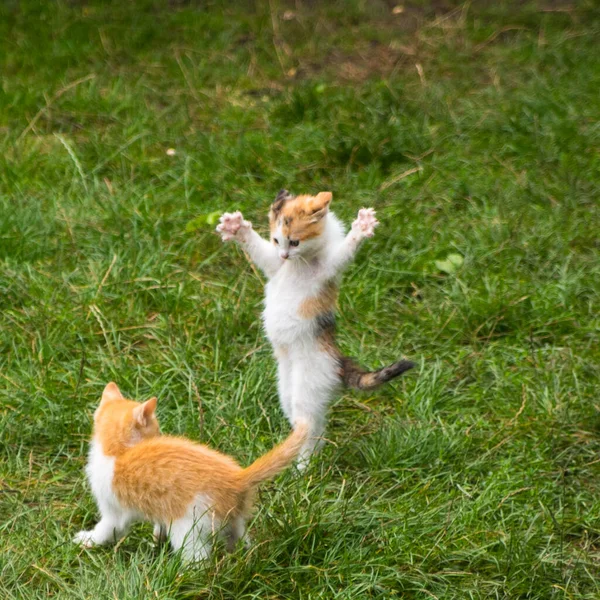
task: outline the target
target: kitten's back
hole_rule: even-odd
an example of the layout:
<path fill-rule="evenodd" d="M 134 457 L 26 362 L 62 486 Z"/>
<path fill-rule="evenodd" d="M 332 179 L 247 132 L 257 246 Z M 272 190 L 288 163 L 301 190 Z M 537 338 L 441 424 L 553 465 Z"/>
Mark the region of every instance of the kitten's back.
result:
<path fill-rule="evenodd" d="M 140 512 L 150 520 L 169 521 L 181 518 L 199 495 L 206 497 L 218 518 L 234 517 L 247 509 L 247 499 L 254 488 L 262 482 L 275 476 L 295 459 L 308 434 L 308 426 L 304 423 L 298 423 L 288 438 L 244 469 L 232 458 L 205 446 L 186 439 L 168 436 L 149 438 L 133 446 L 116 459 L 113 483 L 114 493 L 124 505 Z"/>
<path fill-rule="evenodd" d="M 174 520 L 182 517 L 196 496 L 203 494 L 210 498 L 219 517 L 224 517 L 237 507 L 238 495 L 244 490 L 239 475 L 243 470 L 234 459 L 209 448 L 185 439 L 168 436 L 162 436 L 145 440 L 130 449 L 116 461 L 113 484 L 115 493 L 121 502 L 130 507 L 141 511 L 148 519 Z"/>

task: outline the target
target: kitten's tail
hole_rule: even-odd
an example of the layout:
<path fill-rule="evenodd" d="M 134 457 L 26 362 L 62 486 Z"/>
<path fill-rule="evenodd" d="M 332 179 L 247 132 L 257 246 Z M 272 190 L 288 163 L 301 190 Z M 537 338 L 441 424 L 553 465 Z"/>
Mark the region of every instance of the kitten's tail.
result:
<path fill-rule="evenodd" d="M 365 370 L 356 363 L 353 359 L 346 357 L 341 357 L 342 377 L 343 382 L 346 387 L 363 390 L 368 390 L 373 389 L 413 368 L 416 364 L 407 360 L 401 360 L 383 368 L 375 371 L 370 372 Z"/>
<path fill-rule="evenodd" d="M 248 488 L 254 487 L 262 482 L 271 478 L 288 466 L 297 456 L 303 444 L 307 438 L 309 429 L 307 423 L 303 421 L 296 421 L 293 432 L 283 442 L 276 446 L 241 472 L 241 476 L 244 484 Z"/>

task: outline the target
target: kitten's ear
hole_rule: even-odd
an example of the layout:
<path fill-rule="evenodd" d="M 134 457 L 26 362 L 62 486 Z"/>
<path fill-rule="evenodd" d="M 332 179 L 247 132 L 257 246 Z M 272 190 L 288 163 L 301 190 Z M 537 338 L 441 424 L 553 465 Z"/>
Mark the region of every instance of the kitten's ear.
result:
<path fill-rule="evenodd" d="M 109 402 L 116 400 L 122 400 L 123 397 L 116 383 L 110 382 L 105 388 L 102 394 L 101 403 Z"/>
<path fill-rule="evenodd" d="M 143 427 L 147 425 L 148 421 L 155 412 L 157 403 L 157 397 L 153 397 L 142 404 L 138 406 L 134 409 L 133 414 L 136 423 Z"/>
<path fill-rule="evenodd" d="M 275 202 L 284 201 L 291 197 L 291 193 L 287 190 L 285 189 L 281 189 L 278 193 Z"/>
<path fill-rule="evenodd" d="M 272 203 L 271 208 L 272 213 L 276 215 L 279 211 L 280 212 L 285 202 L 293 197 L 291 193 L 287 189 L 283 189 L 278 192 L 276 200 Z"/>
<path fill-rule="evenodd" d="M 329 205 L 332 200 L 332 192 L 320 192 L 310 201 L 309 208 L 310 218 L 311 222 L 316 222 L 323 218 L 327 213 Z"/>

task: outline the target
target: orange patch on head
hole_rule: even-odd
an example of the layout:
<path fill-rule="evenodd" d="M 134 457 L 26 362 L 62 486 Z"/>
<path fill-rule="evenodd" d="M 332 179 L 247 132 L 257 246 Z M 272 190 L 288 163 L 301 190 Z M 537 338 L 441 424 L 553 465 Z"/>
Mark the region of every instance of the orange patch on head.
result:
<path fill-rule="evenodd" d="M 290 196 L 273 204 L 269 215 L 272 232 L 281 227 L 282 234 L 289 239 L 303 241 L 318 237 L 323 233 L 325 216 L 332 198 L 331 192 L 321 192 L 315 196 L 303 195 L 294 197 Z"/>
<path fill-rule="evenodd" d="M 144 403 L 140 403 L 125 399 L 116 384 L 111 382 L 104 390 L 100 404 L 94 415 L 94 438 L 101 443 L 104 454 L 111 456 L 117 456 L 141 440 L 157 436 L 161 433 L 155 414 L 157 399 L 153 398 Z"/>

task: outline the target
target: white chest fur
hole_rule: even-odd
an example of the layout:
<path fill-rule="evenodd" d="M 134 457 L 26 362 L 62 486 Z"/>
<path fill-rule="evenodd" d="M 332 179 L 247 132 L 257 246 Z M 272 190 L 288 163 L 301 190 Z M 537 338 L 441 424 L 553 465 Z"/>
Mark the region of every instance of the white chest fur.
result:
<path fill-rule="evenodd" d="M 300 309 L 303 302 L 319 295 L 324 284 L 337 274 L 329 273 L 325 266 L 328 262 L 329 255 L 342 241 L 344 237 L 342 224 L 333 213 L 329 213 L 322 241 L 323 243 L 319 254 L 310 258 L 300 257 L 291 259 L 282 266 L 268 283 L 265 292 L 265 307 L 263 318 L 266 334 L 273 345 L 290 345 L 314 339 L 315 325 L 314 319 L 303 317 Z"/>
<path fill-rule="evenodd" d="M 112 485 L 114 473 L 115 461 L 115 457 L 105 455 L 101 445 L 97 440 L 92 440 L 89 454 L 88 463 L 86 467 L 86 473 L 95 498 L 101 510 L 103 506 L 108 508 L 112 508 L 119 505 L 118 501 L 114 495 Z"/>
<path fill-rule="evenodd" d="M 283 266 L 271 281 L 267 284 L 265 292 L 265 309 L 263 313 L 263 317 L 266 333 L 272 343 L 276 345 L 286 345 L 295 343 L 300 338 L 307 336 L 312 337 L 313 327 L 311 320 L 301 317 L 299 313 L 301 304 L 308 298 L 314 296 L 320 285 L 316 268 L 312 274 L 308 268 L 300 269 L 290 262 Z"/>

